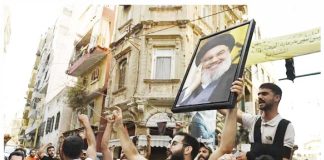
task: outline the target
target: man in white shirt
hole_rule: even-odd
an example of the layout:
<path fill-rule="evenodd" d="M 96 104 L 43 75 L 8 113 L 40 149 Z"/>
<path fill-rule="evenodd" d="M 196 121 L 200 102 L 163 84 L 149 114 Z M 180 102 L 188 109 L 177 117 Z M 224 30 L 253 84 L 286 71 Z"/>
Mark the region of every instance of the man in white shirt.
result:
<path fill-rule="evenodd" d="M 249 159 L 254 159 L 262 155 L 271 155 L 275 159 L 282 159 L 286 160 L 290 159 L 292 148 L 294 144 L 294 140 L 295 134 L 293 126 L 289 121 L 282 118 L 279 114 L 278 110 L 278 106 L 282 96 L 282 92 L 280 88 L 276 85 L 272 83 L 263 83 L 259 88 L 258 96 L 259 108 L 261 111 L 261 115 L 252 115 L 248 113 L 244 113 L 238 109 L 237 116 L 238 120 L 237 121 L 243 124 L 243 127 L 249 130 L 249 138 L 251 145 L 251 149 L 248 153 L 243 153 L 236 158 L 239 160 Z"/>

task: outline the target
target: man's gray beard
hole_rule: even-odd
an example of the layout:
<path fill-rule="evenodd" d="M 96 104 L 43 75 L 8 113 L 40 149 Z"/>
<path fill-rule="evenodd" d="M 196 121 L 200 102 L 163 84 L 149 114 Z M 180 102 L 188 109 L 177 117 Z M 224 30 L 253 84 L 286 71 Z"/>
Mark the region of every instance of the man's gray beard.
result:
<path fill-rule="evenodd" d="M 210 84 L 211 82 L 216 80 L 218 79 L 230 68 L 231 64 L 231 57 L 229 53 L 225 60 L 221 63 L 219 67 L 214 70 L 210 71 L 202 70 L 202 86 L 206 86 Z"/>

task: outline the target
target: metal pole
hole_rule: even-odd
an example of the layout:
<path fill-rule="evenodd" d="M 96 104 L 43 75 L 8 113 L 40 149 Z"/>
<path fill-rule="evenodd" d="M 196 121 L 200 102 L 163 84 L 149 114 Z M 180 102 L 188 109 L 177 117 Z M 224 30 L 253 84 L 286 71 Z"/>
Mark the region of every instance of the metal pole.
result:
<path fill-rule="evenodd" d="M 313 73 L 305 74 L 296 76 L 295 78 L 299 78 L 309 76 L 320 74 L 322 73 L 320 72 L 315 72 Z M 279 81 L 284 80 L 289 80 L 286 78 L 283 78 L 279 79 Z"/>
<path fill-rule="evenodd" d="M 36 146 L 37 139 L 39 126 L 38 124 L 38 120 L 37 119 L 37 124 L 38 128 L 37 126 L 35 133 L 36 131 L 35 136 L 33 146 L 34 149 Z"/>

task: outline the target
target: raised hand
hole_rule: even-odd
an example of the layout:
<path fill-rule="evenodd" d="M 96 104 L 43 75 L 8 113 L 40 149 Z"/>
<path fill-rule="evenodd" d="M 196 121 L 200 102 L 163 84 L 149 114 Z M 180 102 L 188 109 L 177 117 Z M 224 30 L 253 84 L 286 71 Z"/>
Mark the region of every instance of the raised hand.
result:
<path fill-rule="evenodd" d="M 237 94 L 238 95 L 237 97 L 237 101 L 239 101 L 242 97 L 243 96 L 244 82 L 242 78 L 239 78 L 233 82 L 231 88 L 230 87 L 231 92 L 233 92 Z"/>
<path fill-rule="evenodd" d="M 121 127 L 123 127 L 123 122 L 122 111 L 119 107 L 115 106 L 113 107 L 111 107 L 110 110 L 112 110 L 112 114 L 107 120 L 107 121 L 114 122 L 114 128 Z"/>
<path fill-rule="evenodd" d="M 78 115 L 78 118 L 81 124 L 82 123 L 84 127 L 86 124 L 90 124 L 89 119 L 87 116 L 88 115 L 86 115 L 82 114 Z"/>
<path fill-rule="evenodd" d="M 106 122 L 111 124 L 115 122 L 115 118 L 113 114 L 109 115 L 108 115 L 104 118 L 108 121 Z"/>

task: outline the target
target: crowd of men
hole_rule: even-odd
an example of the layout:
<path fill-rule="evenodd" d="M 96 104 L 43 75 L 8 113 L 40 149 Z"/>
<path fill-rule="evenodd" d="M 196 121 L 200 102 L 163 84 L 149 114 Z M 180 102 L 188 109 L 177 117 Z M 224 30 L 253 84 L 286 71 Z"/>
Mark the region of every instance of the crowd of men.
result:
<path fill-rule="evenodd" d="M 247 160 L 262 159 L 269 160 L 290 159 L 292 149 L 294 142 L 294 130 L 292 124 L 288 121 L 280 117 L 278 110 L 278 106 L 281 99 L 282 93 L 281 89 L 276 85 L 272 83 L 266 83 L 261 85 L 258 91 L 260 115 L 251 115 L 243 112 L 236 108 L 219 111 L 225 115 L 225 122 L 219 147 L 215 150 L 207 145 L 198 142 L 197 139 L 188 133 L 182 132 L 177 132 L 170 143 L 167 148 L 167 160 L 228 160 L 235 159 L 242 160 L 249 159 Z M 34 150 L 30 150 L 29 157 L 24 151 L 17 149 L 9 155 L 8 160 L 52 160 L 57 158 L 67 160 L 79 159 L 84 160 L 95 160 L 97 156 L 95 135 L 90 125 L 89 118 L 82 114 L 78 116 L 80 122 L 84 128 L 84 137 L 87 141 L 87 148 L 85 152 L 84 147 L 84 140 L 82 136 L 78 135 L 74 135 L 66 137 L 62 140 L 62 145 L 59 147 L 60 153 L 58 157 L 55 156 L 55 148 L 50 144 L 42 146 L 38 151 Z M 111 107 L 111 114 L 106 116 L 107 123 L 102 140 L 101 147 L 104 160 L 113 160 L 113 153 L 108 146 L 112 130 L 116 131 L 121 143 L 122 151 L 119 157 L 124 160 L 141 160 L 150 159 L 150 136 L 148 136 L 148 144 L 147 148 L 139 148 L 134 141 L 130 140 L 127 130 L 123 124 L 122 110 L 117 107 Z M 250 131 L 249 138 L 251 145 L 251 150 L 248 152 L 232 152 L 235 145 L 235 141 L 237 129 L 237 121 Z M 232 83 L 231 91 L 241 96 L 244 85 L 241 78 Z"/>
<path fill-rule="evenodd" d="M 282 95 L 282 90 L 276 85 L 272 83 L 264 83 L 259 87 L 258 100 L 260 114 L 256 115 L 245 113 L 235 107 L 231 109 L 220 109 L 219 112 L 225 116 L 225 123 L 223 129 L 220 143 L 216 150 L 208 145 L 198 142 L 197 137 L 212 138 L 216 137 L 215 132 L 216 111 L 205 111 L 195 112 L 192 119 L 190 129 L 190 133 L 180 132 L 175 133 L 172 140 L 166 150 L 167 160 L 231 160 L 235 159 L 240 160 L 286 160 L 291 159 L 295 134 L 293 126 L 288 120 L 282 118 L 278 112 L 278 108 Z M 181 92 L 177 105 L 193 105 L 227 100 L 230 92 L 237 94 L 237 102 L 242 96 L 244 85 L 242 78 L 235 80 L 233 74 L 236 72 L 237 64 L 232 64 L 233 61 L 231 55 L 232 50 L 237 44 L 234 36 L 229 33 L 224 33 L 207 41 L 201 48 L 197 54 L 194 64 L 197 70 L 195 77 Z M 17 149 L 9 155 L 8 160 L 51 160 L 55 159 L 70 160 L 95 160 L 97 157 L 95 135 L 90 125 L 89 118 L 82 114 L 77 117 L 84 128 L 84 134 L 74 135 L 66 137 L 61 139 L 59 149 L 59 155 L 55 157 L 55 148 L 50 144 L 44 145 L 36 153 L 36 150 L 31 150 L 28 157 L 23 149 Z M 137 145 L 138 139 L 131 140 L 123 122 L 122 110 L 118 107 L 110 107 L 111 113 L 106 116 L 107 124 L 103 136 L 101 144 L 101 148 L 104 160 L 112 160 L 118 156 L 113 156 L 113 152 L 109 146 L 109 140 L 113 130 L 115 130 L 120 141 L 122 149 L 121 153 L 118 157 L 122 160 L 140 160 L 151 159 L 151 139 L 149 135 L 147 137 L 147 147 L 141 147 Z M 233 152 L 236 143 L 237 122 L 242 124 L 243 127 L 249 130 L 249 140 L 251 144 L 251 148 L 249 152 L 244 152 L 237 150 Z M 8 137 L 4 136 L 5 144 Z M 84 142 L 85 138 L 87 142 L 86 146 Z"/>

